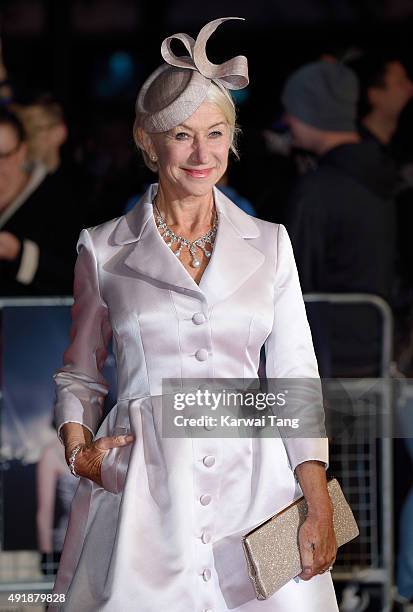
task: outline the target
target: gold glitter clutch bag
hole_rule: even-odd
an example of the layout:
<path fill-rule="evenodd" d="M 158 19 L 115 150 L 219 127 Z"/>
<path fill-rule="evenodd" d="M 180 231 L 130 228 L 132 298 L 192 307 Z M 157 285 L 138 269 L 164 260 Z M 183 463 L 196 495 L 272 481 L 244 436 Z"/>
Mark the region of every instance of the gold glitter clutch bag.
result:
<path fill-rule="evenodd" d="M 303 495 L 287 507 L 265 521 L 243 536 L 242 543 L 247 562 L 248 572 L 256 593 L 256 598 L 262 600 L 268 598 L 290 580 L 300 574 L 302 570 L 298 542 L 298 530 L 307 517 L 307 504 Z M 333 522 L 338 547 L 358 536 L 359 530 L 352 512 L 336 479 L 331 479 L 327 484 L 333 507 Z"/>

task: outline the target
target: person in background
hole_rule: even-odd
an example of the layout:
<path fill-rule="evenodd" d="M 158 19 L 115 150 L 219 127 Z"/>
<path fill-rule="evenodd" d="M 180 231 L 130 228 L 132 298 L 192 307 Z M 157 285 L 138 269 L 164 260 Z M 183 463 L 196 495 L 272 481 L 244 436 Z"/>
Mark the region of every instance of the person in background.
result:
<path fill-rule="evenodd" d="M 69 130 L 62 105 L 50 94 L 44 94 L 33 99 L 30 104 L 21 105 L 15 110 L 22 121 L 28 137 L 28 161 L 32 163 L 41 163 L 46 167 L 49 177 L 55 185 L 55 189 L 69 194 L 75 205 L 72 209 L 72 214 L 77 220 L 79 227 L 84 227 L 92 192 L 92 182 L 85 170 L 81 165 L 75 162 L 74 156 L 68 144 Z"/>
<path fill-rule="evenodd" d="M 79 224 L 75 213 L 76 207 L 68 192 L 64 191 L 47 173 L 47 169 L 40 163 L 29 163 L 27 138 L 23 125 L 16 115 L 2 107 L 0 114 L 0 296 L 70 295 L 72 291 L 73 276 L 72 269 L 75 256 L 75 248 Z"/>
<path fill-rule="evenodd" d="M 41 162 L 50 174 L 57 172 L 62 165 L 61 148 L 67 140 L 68 136 L 68 129 L 65 120 L 62 107 L 51 95 L 45 95 L 36 99 L 32 104 L 19 107 L 18 113 L 24 125 L 28 138 L 28 160 L 36 162 Z"/>
<path fill-rule="evenodd" d="M 44 574 L 55 574 L 63 545 L 69 518 L 70 506 L 79 481 L 68 471 L 65 459 L 64 450 L 58 439 L 56 438 L 44 448 L 37 465 L 36 474 L 37 508 L 36 519 L 38 547 L 41 554 L 41 566 Z"/>
<path fill-rule="evenodd" d="M 393 280 L 395 251 L 395 212 L 392 197 L 396 180 L 393 167 L 375 141 L 361 141 L 356 125 L 358 82 L 354 72 L 339 62 L 318 61 L 304 66 L 290 76 L 285 85 L 282 98 L 295 145 L 315 153 L 319 161 L 314 171 L 308 172 L 298 180 L 289 201 L 287 226 L 294 246 L 303 292 L 364 293 L 376 294 L 390 301 Z M 366 312 L 364 316 L 355 313 L 343 322 L 333 341 L 337 364 L 336 374 L 341 376 L 371 374 L 379 349 L 379 340 L 375 334 L 376 322 L 371 320 L 371 312 Z M 317 331 L 316 315 L 312 322 L 316 345 L 321 336 Z M 358 327 L 358 341 L 354 345 L 354 331 Z M 321 343 L 325 350 L 325 337 Z"/>
<path fill-rule="evenodd" d="M 359 131 L 363 139 L 372 139 L 384 147 L 389 146 L 396 131 L 401 113 L 413 96 L 413 84 L 404 65 L 399 58 L 393 58 L 380 54 L 366 54 L 351 64 L 359 79 L 360 87 L 359 112 L 360 120 Z"/>
<path fill-rule="evenodd" d="M 408 377 L 413 364 L 413 258 L 412 254 L 410 228 L 413 221 L 413 186 L 411 177 L 409 152 L 406 159 L 407 140 L 399 142 L 402 132 L 395 133 L 400 125 L 401 114 L 413 97 L 413 84 L 406 69 L 399 57 L 377 53 L 370 53 L 362 56 L 352 64 L 359 77 L 361 89 L 359 108 L 360 123 L 359 131 L 363 139 L 374 140 L 388 157 L 388 163 L 394 165 L 394 171 L 397 175 L 396 211 L 397 217 L 397 284 L 395 288 L 394 310 L 395 318 L 395 358 L 399 368 Z"/>
<path fill-rule="evenodd" d="M 400 121 L 401 113 L 413 97 L 413 83 L 405 67 L 398 57 L 391 57 L 380 54 L 366 54 L 352 65 L 359 76 L 361 89 L 359 108 L 360 120 L 359 131 L 363 139 L 375 141 L 386 154 L 398 174 L 398 192 L 396 198 L 397 222 L 397 274 L 398 282 L 395 313 L 395 357 L 399 370 L 409 377 L 413 361 L 413 258 L 411 252 L 411 237 L 413 186 L 402 177 L 401 166 L 403 160 L 397 158 L 394 143 L 394 137 Z M 396 571 L 396 579 L 399 603 L 406 605 L 413 602 L 413 531 L 411 527 L 413 508 L 413 486 L 404 499 L 400 517 Z M 397 413 L 401 421 L 403 432 L 412 431 L 412 398 L 408 383 L 403 390 L 407 395 L 400 398 Z M 408 437 L 403 440 L 409 459 L 413 461 L 413 438 Z M 404 463 L 401 468 L 403 474 L 407 471 Z"/>

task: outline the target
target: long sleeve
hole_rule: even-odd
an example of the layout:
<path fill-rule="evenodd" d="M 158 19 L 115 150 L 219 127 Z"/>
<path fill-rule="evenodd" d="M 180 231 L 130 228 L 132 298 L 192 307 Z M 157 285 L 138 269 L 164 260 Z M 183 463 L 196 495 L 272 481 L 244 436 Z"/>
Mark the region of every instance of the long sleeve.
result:
<path fill-rule="evenodd" d="M 63 357 L 63 367 L 55 373 L 56 395 L 55 415 L 59 438 L 61 426 L 68 422 L 80 423 L 95 434 L 102 416 L 104 399 L 108 392 L 108 386 L 101 372 L 107 355 L 107 349 L 112 333 L 108 315 L 108 309 L 100 294 L 97 262 L 88 230 L 82 230 L 77 246 L 78 256 L 75 268 L 74 295 L 74 303 L 72 310 L 71 342 Z"/>
<path fill-rule="evenodd" d="M 271 387 L 271 379 L 292 379 L 291 386 L 299 398 L 301 414 L 306 427 L 310 428 L 312 432 L 317 431 L 324 432 L 324 412 L 317 364 L 297 271 L 290 239 L 284 226 L 280 225 L 278 230 L 276 274 L 274 302 L 274 317 L 273 328 L 265 344 L 266 362 L 266 375 Z M 328 441 L 326 437 L 297 437 L 304 434 L 300 433 L 293 437 L 283 437 L 292 470 L 299 464 L 308 460 L 318 460 L 328 464 Z"/>

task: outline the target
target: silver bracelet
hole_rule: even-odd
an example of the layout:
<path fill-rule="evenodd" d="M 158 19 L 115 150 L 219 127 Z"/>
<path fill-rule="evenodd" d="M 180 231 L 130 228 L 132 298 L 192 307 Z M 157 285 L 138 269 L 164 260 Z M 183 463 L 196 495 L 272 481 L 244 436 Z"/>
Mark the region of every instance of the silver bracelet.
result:
<path fill-rule="evenodd" d="M 85 445 L 81 443 L 77 445 L 73 448 L 69 457 L 69 463 L 68 461 L 69 468 L 73 476 L 77 478 L 81 477 L 77 474 L 77 473 L 75 469 L 75 460 L 78 453 Z"/>

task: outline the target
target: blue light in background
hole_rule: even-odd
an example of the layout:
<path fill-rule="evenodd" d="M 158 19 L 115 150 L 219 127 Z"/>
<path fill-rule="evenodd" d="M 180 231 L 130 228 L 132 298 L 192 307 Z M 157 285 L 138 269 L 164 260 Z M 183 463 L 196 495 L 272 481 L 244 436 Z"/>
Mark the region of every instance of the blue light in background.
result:
<path fill-rule="evenodd" d="M 243 105 L 249 98 L 250 92 L 249 93 L 249 88 L 243 88 L 245 89 L 237 90 L 231 90 L 231 95 L 236 105 L 239 106 Z"/>
<path fill-rule="evenodd" d="M 131 54 L 124 51 L 116 51 L 106 58 L 103 64 L 96 74 L 95 79 L 95 91 L 98 97 L 107 98 L 122 95 L 135 93 L 136 87 L 136 63 Z"/>

